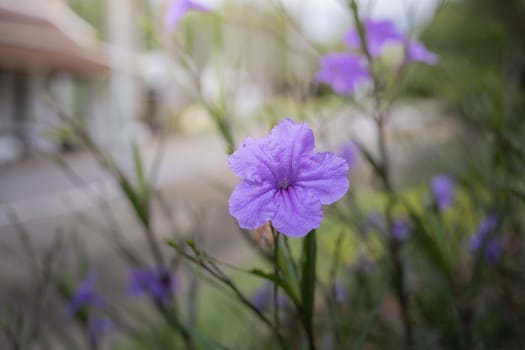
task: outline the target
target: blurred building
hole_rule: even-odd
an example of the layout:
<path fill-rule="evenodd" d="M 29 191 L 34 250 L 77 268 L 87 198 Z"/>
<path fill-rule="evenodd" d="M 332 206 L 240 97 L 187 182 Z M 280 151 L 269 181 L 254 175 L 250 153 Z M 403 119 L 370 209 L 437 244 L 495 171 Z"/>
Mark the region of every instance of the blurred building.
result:
<path fill-rule="evenodd" d="M 103 80 L 109 69 L 108 60 L 96 47 L 95 32 L 85 22 L 60 1 L 9 1 L 1 0 L 0 5 L 0 163 L 12 161 L 36 151 L 47 151 L 61 147 L 66 148 L 71 147 L 63 137 L 61 141 L 53 141 L 53 135 L 45 134 L 50 127 L 58 124 L 60 112 L 65 116 L 86 118 L 90 127 L 96 127 L 97 122 L 107 110 L 107 103 L 101 94 L 97 92 L 99 86 L 104 86 Z"/>
<path fill-rule="evenodd" d="M 67 136 L 49 134 L 59 123 L 60 116 L 83 118 L 91 129 L 103 131 L 105 122 L 111 110 L 109 80 L 111 63 L 110 56 L 105 54 L 97 40 L 95 31 L 60 0 L 0 0 L 0 164 L 19 159 L 36 151 L 50 151 L 59 148 L 67 149 L 74 146 L 67 141 Z M 93 134 L 104 135 L 102 131 Z"/>

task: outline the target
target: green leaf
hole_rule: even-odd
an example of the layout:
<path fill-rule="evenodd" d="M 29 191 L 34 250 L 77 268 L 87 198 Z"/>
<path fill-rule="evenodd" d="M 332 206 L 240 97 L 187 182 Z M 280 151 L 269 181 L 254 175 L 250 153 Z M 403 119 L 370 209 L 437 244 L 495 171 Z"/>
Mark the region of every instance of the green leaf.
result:
<path fill-rule="evenodd" d="M 317 251 L 316 230 L 313 230 L 303 239 L 302 264 L 301 289 L 303 320 L 305 326 L 311 330 L 313 327 L 313 310 L 315 298 L 316 268 L 316 257 Z"/>

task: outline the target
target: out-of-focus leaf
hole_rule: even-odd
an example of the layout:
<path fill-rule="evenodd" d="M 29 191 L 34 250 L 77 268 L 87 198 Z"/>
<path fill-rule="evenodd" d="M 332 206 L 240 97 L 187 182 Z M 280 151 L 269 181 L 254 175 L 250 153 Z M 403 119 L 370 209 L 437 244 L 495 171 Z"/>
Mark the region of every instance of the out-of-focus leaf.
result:
<path fill-rule="evenodd" d="M 134 189 L 131 183 L 125 176 L 121 175 L 118 179 L 119 186 L 134 210 L 137 216 L 141 222 L 144 226 L 148 227 L 150 223 L 149 220 L 149 216 L 148 207 L 146 207 L 138 194 Z"/>

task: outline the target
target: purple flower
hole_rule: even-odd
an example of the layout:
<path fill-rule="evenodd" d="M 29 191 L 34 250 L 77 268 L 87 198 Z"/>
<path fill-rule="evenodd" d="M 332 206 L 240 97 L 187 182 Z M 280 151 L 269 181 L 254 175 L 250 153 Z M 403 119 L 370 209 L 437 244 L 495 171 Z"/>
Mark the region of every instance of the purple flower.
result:
<path fill-rule="evenodd" d="M 242 145 L 229 158 L 229 166 L 241 180 L 232 193 L 229 202 L 229 213 L 235 217 L 242 228 L 255 229 L 270 221 L 279 232 L 291 237 L 302 237 L 319 226 L 322 220 L 322 205 L 334 203 L 344 195 L 349 187 L 347 163 L 341 158 L 330 152 L 315 153 L 313 132 L 306 123 L 298 124 L 289 119 L 285 119 L 275 126 L 268 137 L 260 138 L 247 138 Z"/>
<path fill-rule="evenodd" d="M 501 256 L 503 249 L 503 242 L 501 238 L 497 237 L 492 239 L 488 242 L 486 247 L 485 250 L 485 257 L 487 261 L 491 264 L 496 264 L 499 260 Z"/>
<path fill-rule="evenodd" d="M 272 295 L 271 285 L 269 284 L 264 284 L 256 290 L 253 294 L 251 298 L 251 301 L 254 306 L 261 311 L 262 311 L 268 308 L 271 301 Z"/>
<path fill-rule="evenodd" d="M 482 247 L 486 240 L 489 234 L 496 228 L 497 224 L 497 218 L 494 214 L 490 214 L 484 218 L 480 224 L 475 234 L 471 236 L 470 241 L 470 247 L 471 251 L 478 251 Z"/>
<path fill-rule="evenodd" d="M 341 95 L 348 96 L 354 94 L 357 88 L 362 84 L 371 80 L 365 61 L 361 57 L 348 53 L 337 52 L 333 53 L 329 53 L 321 58 L 320 69 L 316 76 L 316 81 L 330 85 L 335 92 Z"/>
<path fill-rule="evenodd" d="M 101 338 L 113 330 L 115 326 L 113 322 L 110 318 L 106 317 L 90 317 L 88 321 L 87 328 L 89 341 L 91 345 L 91 348 L 95 349 L 98 348 Z"/>
<path fill-rule="evenodd" d="M 347 299 L 347 293 L 344 287 L 343 283 L 339 282 L 341 281 L 336 281 L 333 286 L 333 291 L 332 289 L 333 297 L 338 303 L 343 304 Z"/>
<path fill-rule="evenodd" d="M 263 312 L 273 307 L 274 299 L 274 287 L 272 283 L 266 282 L 257 289 L 253 294 L 251 298 L 252 303 L 259 311 Z M 288 305 L 288 298 L 282 293 L 277 294 L 277 306 L 282 309 Z"/>
<path fill-rule="evenodd" d="M 172 0 L 168 8 L 165 18 L 165 23 L 166 27 L 172 29 L 176 27 L 180 21 L 188 11 L 208 12 L 212 10 L 205 6 L 191 0 Z"/>
<path fill-rule="evenodd" d="M 347 142 L 342 148 L 340 154 L 343 159 L 345 159 L 348 165 L 349 171 L 350 172 L 355 168 L 359 160 L 359 158 L 360 152 L 358 147 L 352 142 Z"/>
<path fill-rule="evenodd" d="M 102 297 L 95 293 L 94 289 L 96 280 L 94 273 L 89 273 L 85 280 L 78 286 L 71 298 L 67 308 L 70 315 L 74 314 L 81 309 L 85 307 L 92 306 L 98 306 L 102 305 L 106 302 Z"/>
<path fill-rule="evenodd" d="M 408 223 L 404 220 L 400 219 L 396 219 L 392 224 L 391 233 L 392 233 L 392 237 L 398 241 L 403 241 L 407 239 L 409 235 L 410 231 L 410 229 Z"/>
<path fill-rule="evenodd" d="M 406 57 L 406 61 L 411 62 L 417 61 L 433 65 L 437 64 L 439 60 L 439 56 L 436 54 L 428 50 L 422 42 L 413 41 L 407 46 Z"/>
<path fill-rule="evenodd" d="M 130 285 L 129 289 L 131 294 L 136 296 L 145 294 L 148 295 L 154 299 L 159 301 L 163 301 L 168 299 L 176 288 L 176 279 L 168 272 L 159 268 L 147 268 L 143 269 L 139 269 L 131 271 L 130 280 Z"/>
<path fill-rule="evenodd" d="M 404 35 L 397 29 L 395 23 L 391 20 L 383 20 L 365 19 L 363 24 L 367 43 L 367 48 L 369 53 L 372 57 L 376 57 L 380 55 L 387 44 L 394 43 L 394 44 L 403 43 L 405 39 Z M 357 28 L 353 28 L 346 36 L 344 40 L 347 46 L 353 49 L 361 49 L 361 42 Z"/>
<path fill-rule="evenodd" d="M 444 210 L 450 207 L 453 203 L 455 195 L 454 186 L 455 188 L 454 182 L 450 176 L 444 175 L 437 175 L 432 179 L 431 183 L 431 187 L 435 200 L 437 207 L 440 211 Z"/>

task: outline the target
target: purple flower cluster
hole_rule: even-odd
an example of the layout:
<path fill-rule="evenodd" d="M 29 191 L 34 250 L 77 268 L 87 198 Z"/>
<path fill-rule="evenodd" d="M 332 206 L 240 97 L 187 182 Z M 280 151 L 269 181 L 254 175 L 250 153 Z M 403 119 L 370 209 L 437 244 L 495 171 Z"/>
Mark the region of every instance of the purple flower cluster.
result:
<path fill-rule="evenodd" d="M 191 0 L 172 0 L 170 4 L 166 13 L 165 20 L 165 26 L 170 29 L 174 29 L 187 12 L 191 11 L 206 12 L 212 11 L 207 7 Z"/>
<path fill-rule="evenodd" d="M 110 318 L 101 316 L 93 315 L 90 309 L 94 306 L 102 306 L 106 304 L 105 299 L 95 292 L 95 285 L 96 281 L 94 273 L 89 273 L 87 277 L 81 282 L 72 295 L 67 306 L 68 315 L 79 315 L 84 323 L 88 338 L 92 348 L 97 348 L 100 340 L 107 333 L 114 329 L 114 323 Z M 132 295 L 140 295 L 145 294 L 158 301 L 164 301 L 169 298 L 176 288 L 176 281 L 173 275 L 160 268 L 146 268 L 133 270 L 130 277 L 129 290 Z M 82 311 L 86 311 L 86 313 L 78 314 Z"/>
<path fill-rule="evenodd" d="M 146 268 L 142 269 L 137 269 L 132 271 L 130 277 L 130 285 L 129 289 L 131 294 L 136 296 L 143 295 L 147 295 L 158 301 L 165 301 L 170 297 L 176 288 L 177 284 L 174 276 L 165 270 L 158 268 Z"/>
<path fill-rule="evenodd" d="M 358 30 L 354 28 L 345 35 L 344 42 L 346 46 L 357 53 L 349 52 L 341 52 L 329 53 L 321 58 L 320 69 L 316 76 L 316 81 L 330 85 L 335 92 L 341 95 L 346 96 L 353 95 L 362 84 L 372 81 L 366 59 L 361 52 L 362 46 Z M 431 52 L 420 42 L 411 40 L 404 34 L 398 30 L 394 22 L 390 20 L 383 20 L 365 19 L 363 25 L 366 41 L 366 49 L 372 59 L 380 56 L 389 45 L 403 45 L 405 48 L 405 62 L 423 62 L 429 64 L 436 64 L 439 58 L 436 54 Z"/>
<path fill-rule="evenodd" d="M 306 123 L 298 124 L 289 119 L 285 119 L 275 126 L 268 137 L 260 138 L 248 138 L 229 158 L 229 166 L 241 180 L 232 193 L 229 202 L 229 213 L 235 217 L 242 228 L 255 229 L 270 221 L 279 232 L 290 237 L 302 237 L 320 225 L 323 216 L 322 205 L 330 204 L 340 199 L 348 191 L 349 183 L 347 176 L 348 166 L 345 160 L 330 152 L 316 152 L 314 148 L 314 134 Z"/>
<path fill-rule="evenodd" d="M 73 294 L 67 307 L 68 313 L 72 315 L 76 314 L 79 310 L 87 308 L 94 306 L 101 306 L 105 304 L 105 300 L 99 295 L 94 291 L 96 280 L 94 273 L 89 273 L 85 280 L 82 281 Z"/>
<path fill-rule="evenodd" d="M 434 196 L 435 202 L 438 210 L 442 211 L 452 206 L 455 196 L 455 186 L 454 182 L 450 176 L 444 175 L 437 175 L 432 179 L 431 184 L 431 189 Z"/>
<path fill-rule="evenodd" d="M 475 234 L 470 237 L 470 248 L 474 253 L 484 249 L 485 258 L 489 263 L 494 264 L 498 262 L 501 256 L 503 249 L 503 240 L 499 237 L 490 238 L 490 234 L 496 229 L 498 221 L 496 215 L 492 214 L 488 214 L 481 222 Z"/>

